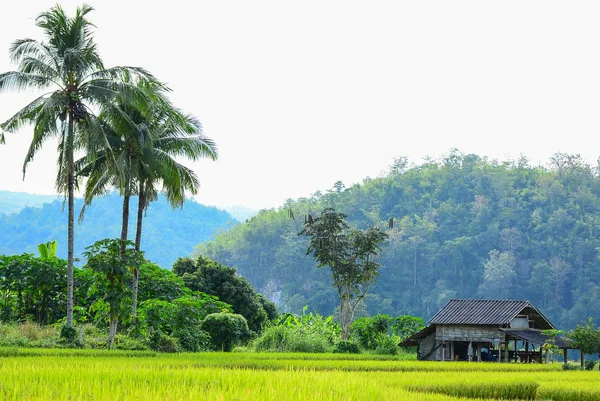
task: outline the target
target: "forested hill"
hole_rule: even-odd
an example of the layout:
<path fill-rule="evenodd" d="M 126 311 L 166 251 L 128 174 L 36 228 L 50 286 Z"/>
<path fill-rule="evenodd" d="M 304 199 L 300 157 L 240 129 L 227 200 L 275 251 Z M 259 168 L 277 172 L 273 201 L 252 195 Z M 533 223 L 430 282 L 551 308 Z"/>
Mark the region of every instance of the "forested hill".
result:
<path fill-rule="evenodd" d="M 217 231 L 225 231 L 236 222 L 227 212 L 213 207 L 204 206 L 188 199 L 182 208 L 173 209 L 162 195 L 158 200 L 150 204 L 143 222 L 142 251 L 144 249 L 147 258 L 165 268 L 170 268 L 177 258 L 190 255 L 197 243 L 212 238 Z M 0 214 L 0 255 L 19 254 L 25 252 L 37 254 L 37 244 L 55 239 L 58 241 L 58 256 L 66 259 L 67 249 L 67 213 L 63 209 L 63 200 L 55 200 L 40 207 L 26 207 L 15 213 Z M 121 232 L 121 220 L 122 198 L 114 193 L 94 200 L 91 206 L 87 208 L 84 221 L 75 225 L 75 254 L 79 257 L 84 249 L 99 239 L 119 237 Z M 131 202 L 129 235 L 130 239 L 134 239 L 137 208 L 137 197 L 132 197 Z M 81 211 L 82 199 L 76 199 L 75 205 L 76 215 Z"/>
<path fill-rule="evenodd" d="M 372 286 L 366 304 L 366 313 L 411 314 L 429 318 L 451 298 L 501 298 L 529 300 L 561 328 L 569 328 L 589 317 L 600 318 L 600 181 L 597 170 L 577 157 L 557 153 L 546 167 L 531 166 L 526 159 L 508 162 L 498 162 L 453 151 L 446 158 L 408 167 L 405 159 L 398 159 L 387 175 L 346 188 L 338 182 L 331 191 L 305 199 L 291 200 L 277 210 L 263 211 L 248 221 L 198 247 L 197 252 L 225 264 L 234 266 L 258 288 L 280 304 L 280 311 L 290 310 L 298 313 L 304 305 L 325 314 L 332 313 L 337 302 L 336 294 L 331 287 L 328 268 L 317 269 L 311 256 L 305 256 L 307 239 L 299 235 L 307 212 L 315 216 L 325 207 L 333 207 L 347 214 L 351 223 L 362 228 L 376 224 L 386 225 L 390 216 L 396 219 L 380 261 L 382 265 L 378 282 Z M 290 208 L 294 213 L 296 220 L 289 218 Z"/>

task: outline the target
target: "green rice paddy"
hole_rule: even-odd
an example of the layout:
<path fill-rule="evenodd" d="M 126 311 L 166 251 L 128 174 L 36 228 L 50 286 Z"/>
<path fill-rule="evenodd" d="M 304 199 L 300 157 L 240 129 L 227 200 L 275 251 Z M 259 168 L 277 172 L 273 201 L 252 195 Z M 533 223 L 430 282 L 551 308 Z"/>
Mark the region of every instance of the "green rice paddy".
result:
<path fill-rule="evenodd" d="M 0 352 L 0 400 L 223 400 L 423 400 L 522 399 L 557 400 L 600 400 L 600 371 L 563 371 L 559 365 L 441 362 L 423 362 L 365 355 L 315 354 L 226 353 L 170 354 L 76 350 L 28 350 L 4 349 Z"/>

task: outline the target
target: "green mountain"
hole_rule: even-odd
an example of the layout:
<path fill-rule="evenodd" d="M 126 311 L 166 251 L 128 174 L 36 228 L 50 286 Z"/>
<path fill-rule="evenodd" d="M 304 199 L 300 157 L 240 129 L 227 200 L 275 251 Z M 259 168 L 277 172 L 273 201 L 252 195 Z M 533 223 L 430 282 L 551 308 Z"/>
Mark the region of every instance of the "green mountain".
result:
<path fill-rule="evenodd" d="M 390 218 L 394 217 L 394 224 L 382 253 L 380 275 L 367 298 L 362 313 L 412 314 L 428 318 L 451 298 L 479 298 L 528 299 L 561 328 L 570 328 L 589 317 L 600 318 L 600 180 L 597 169 L 587 164 L 578 156 L 556 154 L 547 167 L 533 166 L 525 159 L 501 162 L 453 151 L 445 158 L 410 167 L 405 159 L 397 159 L 387 175 L 346 188 L 338 182 L 331 191 L 288 202 L 278 209 L 266 210 L 197 247 L 197 253 L 235 268 L 257 288 L 279 304 L 279 310 L 298 312 L 305 305 L 324 314 L 332 314 L 338 302 L 327 268 L 317 269 L 311 256 L 306 256 L 307 239 L 299 235 L 306 215 L 317 216 L 324 207 L 333 207 L 347 214 L 352 225 L 362 228 L 372 225 L 387 227 Z M 289 210 L 293 211 L 296 218 L 291 220 Z"/>
<path fill-rule="evenodd" d="M 158 200 L 150 204 L 144 219 L 142 246 L 147 258 L 163 267 L 170 268 L 177 258 L 190 255 L 198 242 L 209 240 L 219 231 L 226 231 L 237 222 L 226 212 L 213 207 L 204 206 L 188 199 L 182 209 L 172 209 L 164 197 L 160 196 Z M 58 241 L 58 256 L 66 259 L 67 229 L 67 215 L 63 208 L 62 200 L 55 200 L 40 206 L 27 206 L 16 212 L 0 215 L 0 254 L 37 253 L 37 244 L 55 239 Z M 94 200 L 92 205 L 86 209 L 85 219 L 75 226 L 75 253 L 79 258 L 85 247 L 102 238 L 116 238 L 120 236 L 122 199 L 115 193 Z M 135 235 L 135 219 L 137 211 L 137 198 L 132 197 L 131 202 L 129 236 L 132 240 Z M 75 199 L 76 214 L 81 209 L 82 199 Z M 31 203 L 35 196 L 21 197 Z M 18 207 L 18 203 L 12 201 L 13 207 Z"/>

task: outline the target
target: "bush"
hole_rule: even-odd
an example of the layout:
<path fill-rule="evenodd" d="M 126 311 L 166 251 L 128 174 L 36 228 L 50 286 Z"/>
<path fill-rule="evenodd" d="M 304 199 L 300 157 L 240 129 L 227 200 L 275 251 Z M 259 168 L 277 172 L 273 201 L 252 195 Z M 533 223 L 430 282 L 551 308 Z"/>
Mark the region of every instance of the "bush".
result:
<path fill-rule="evenodd" d="M 306 331 L 302 327 L 282 326 L 274 326 L 266 328 L 262 335 L 254 342 L 254 346 L 257 351 L 286 352 L 323 353 L 330 350 L 331 346 L 326 336 L 320 335 Z"/>
<path fill-rule="evenodd" d="M 0 325 L 0 346 L 5 347 L 34 347 L 47 348 L 57 346 L 62 346 L 58 343 L 59 339 L 59 334 L 55 327 L 47 326 L 39 326 L 38 324 L 30 322 L 25 322 L 18 324 L 8 324 Z"/>
<path fill-rule="evenodd" d="M 580 366 L 579 365 L 575 365 L 567 363 L 565 363 L 562 365 L 562 369 L 565 370 L 569 371 L 574 370 L 580 370 Z"/>
<path fill-rule="evenodd" d="M 118 334 L 115 339 L 115 349 L 122 350 L 133 350 L 137 351 L 148 350 L 148 348 L 141 340 L 127 336 Z"/>
<path fill-rule="evenodd" d="M 177 352 L 177 342 L 175 338 L 169 336 L 164 334 L 159 331 L 155 331 L 150 337 L 148 346 L 153 350 L 158 352 L 173 353 Z"/>
<path fill-rule="evenodd" d="M 341 353 L 356 354 L 360 353 L 359 347 L 358 346 L 355 342 L 344 340 L 342 340 L 335 344 L 334 347 L 333 352 L 336 353 Z"/>
<path fill-rule="evenodd" d="M 241 342 L 245 341 L 250 338 L 250 333 L 246 319 L 242 315 L 227 313 L 214 313 L 206 316 L 204 320 L 200 324 L 200 328 L 208 333 L 212 340 L 213 349 L 228 352 L 232 350 L 233 346 Z"/>
<path fill-rule="evenodd" d="M 595 364 L 596 366 L 596 361 L 592 360 L 586 360 L 584 363 L 585 370 L 594 370 Z"/>
<path fill-rule="evenodd" d="M 210 350 L 212 342 L 210 334 L 198 327 L 193 327 L 191 328 L 181 328 L 173 332 L 173 337 L 177 338 L 177 341 L 181 350 L 188 352 L 201 352 Z"/>
<path fill-rule="evenodd" d="M 367 349 L 375 349 L 377 345 L 376 340 L 380 334 L 387 334 L 390 321 L 389 315 L 384 314 L 380 314 L 372 317 L 362 317 L 356 320 L 352 323 L 350 328 L 352 337 L 356 339 L 360 345 Z"/>
<path fill-rule="evenodd" d="M 398 345 L 400 341 L 398 337 L 394 335 L 390 336 L 385 333 L 380 333 L 375 340 L 376 346 L 374 350 L 374 354 L 387 355 L 397 355 L 399 352 L 399 347 Z"/>
<path fill-rule="evenodd" d="M 67 342 L 69 342 L 74 343 L 76 339 L 77 335 L 75 328 L 71 327 L 63 326 L 61 329 L 60 337 Z"/>

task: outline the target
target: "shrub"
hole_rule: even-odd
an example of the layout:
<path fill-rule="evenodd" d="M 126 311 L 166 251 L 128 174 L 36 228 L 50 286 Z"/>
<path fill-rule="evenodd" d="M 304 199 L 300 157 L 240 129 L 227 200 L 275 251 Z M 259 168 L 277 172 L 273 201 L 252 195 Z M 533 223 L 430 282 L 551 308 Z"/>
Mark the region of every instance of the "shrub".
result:
<path fill-rule="evenodd" d="M 58 343 L 59 335 L 55 327 L 47 326 L 41 326 L 32 322 L 26 322 L 18 324 L 10 324 L 0 325 L 0 346 L 7 347 L 38 347 L 47 348 L 61 345 Z"/>
<path fill-rule="evenodd" d="M 148 350 L 148 348 L 141 340 L 127 336 L 123 335 L 117 335 L 115 339 L 115 348 L 121 350 L 133 350 L 137 351 Z"/>
<path fill-rule="evenodd" d="M 173 337 L 177 338 L 177 341 L 181 350 L 188 352 L 201 352 L 210 350 L 211 344 L 212 342 L 210 334 L 198 327 L 193 327 L 189 328 L 181 328 L 173 332 Z"/>
<path fill-rule="evenodd" d="M 335 344 L 334 347 L 333 352 L 336 353 L 341 353 L 356 354 L 360 353 L 359 347 L 358 346 L 355 342 L 344 340 L 342 340 Z"/>
<path fill-rule="evenodd" d="M 367 349 L 375 349 L 376 345 L 376 340 L 380 334 L 384 333 L 387 334 L 390 321 L 389 315 L 384 314 L 380 314 L 372 317 L 362 317 L 356 320 L 352 323 L 350 328 L 352 337 L 356 339 L 360 345 Z"/>
<path fill-rule="evenodd" d="M 562 369 L 565 370 L 569 371 L 574 370 L 580 370 L 580 366 L 579 365 L 575 365 L 567 363 L 565 363 L 562 365 Z"/>
<path fill-rule="evenodd" d="M 587 370 L 594 370 L 595 364 L 596 366 L 596 361 L 592 360 L 586 360 L 584 366 L 586 371 Z"/>
<path fill-rule="evenodd" d="M 60 337 L 66 341 L 69 342 L 75 342 L 77 334 L 75 328 L 71 327 L 63 326 L 61 329 Z"/>
<path fill-rule="evenodd" d="M 286 352 L 323 353 L 329 351 L 331 346 L 326 336 L 313 333 L 304 330 L 300 327 L 284 326 L 274 326 L 266 328 L 262 335 L 254 342 L 254 346 L 257 351 Z"/>
<path fill-rule="evenodd" d="M 375 339 L 376 346 L 374 350 L 374 354 L 387 355 L 397 355 L 399 352 L 399 347 L 398 345 L 400 341 L 398 337 L 394 335 L 390 336 L 386 333 L 380 333 Z"/>
<path fill-rule="evenodd" d="M 208 333 L 212 340 L 213 349 L 229 352 L 232 350 L 233 346 L 250 338 L 250 333 L 246 319 L 242 315 L 227 313 L 214 313 L 206 316 L 204 320 L 200 324 L 200 328 Z"/>
<path fill-rule="evenodd" d="M 27 345 L 28 347 L 37 348 L 59 348 L 63 346 L 63 345 L 59 338 L 55 337 L 56 338 L 43 338 L 29 342 Z"/>
<path fill-rule="evenodd" d="M 158 352 L 173 353 L 177 352 L 177 342 L 175 338 L 169 336 L 164 334 L 159 331 L 156 331 L 150 336 L 149 341 L 149 347 L 153 350 Z"/>

